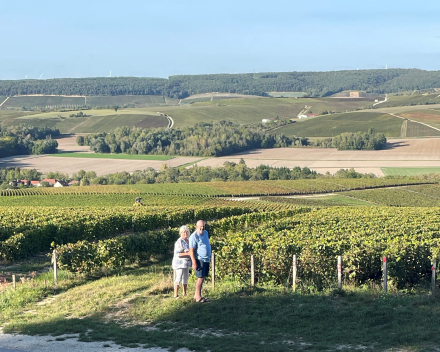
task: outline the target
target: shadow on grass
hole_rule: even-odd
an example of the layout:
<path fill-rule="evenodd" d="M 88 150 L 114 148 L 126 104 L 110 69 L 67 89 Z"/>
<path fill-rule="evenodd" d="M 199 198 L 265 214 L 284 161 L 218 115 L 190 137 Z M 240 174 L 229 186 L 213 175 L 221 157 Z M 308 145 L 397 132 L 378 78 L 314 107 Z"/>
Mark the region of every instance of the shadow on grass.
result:
<path fill-rule="evenodd" d="M 145 322 L 122 325 L 105 317 L 105 311 L 80 319 L 54 319 L 36 323 L 22 322 L 5 326 L 5 332 L 12 331 L 28 334 L 51 334 L 55 335 L 79 333 L 82 341 L 112 341 L 123 346 L 169 347 L 173 350 L 184 347 L 197 351 L 293 351 L 345 350 L 360 349 L 366 351 L 385 351 L 391 349 L 406 351 L 428 351 L 440 344 L 440 336 L 437 332 L 440 319 L 440 299 L 427 296 L 382 296 L 363 292 L 347 293 L 343 292 L 309 295 L 282 293 L 262 289 L 253 291 L 239 291 L 234 293 L 210 292 L 211 302 L 202 304 L 189 299 L 176 300 L 163 295 L 136 297 L 130 301 L 131 306 Z M 153 303 L 157 314 L 149 320 L 149 308 Z"/>

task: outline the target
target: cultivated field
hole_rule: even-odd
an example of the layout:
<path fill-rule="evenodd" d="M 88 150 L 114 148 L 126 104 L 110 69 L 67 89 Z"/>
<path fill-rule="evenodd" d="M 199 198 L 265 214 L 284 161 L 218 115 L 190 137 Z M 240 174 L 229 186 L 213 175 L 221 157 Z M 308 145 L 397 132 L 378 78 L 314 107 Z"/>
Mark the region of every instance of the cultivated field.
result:
<path fill-rule="evenodd" d="M 399 113 L 399 116 L 412 120 L 428 124 L 429 125 L 440 129 L 440 112 L 439 110 L 431 109 L 425 109 L 423 110 L 418 110 Z"/>
<path fill-rule="evenodd" d="M 196 163 L 199 166 L 208 166 L 215 167 L 222 166 L 226 161 L 238 163 L 242 157 L 248 167 L 255 167 L 262 164 L 278 167 L 287 167 L 292 168 L 296 166 L 307 167 L 320 173 L 324 174 L 327 172 L 334 173 L 340 169 L 354 168 L 356 171 L 364 173 L 372 173 L 379 176 L 383 176 L 382 167 L 440 167 L 440 139 L 406 140 L 397 139 L 389 141 L 387 149 L 376 151 L 338 151 L 334 149 L 308 148 L 290 148 L 260 149 L 224 157 L 206 159 Z"/>
<path fill-rule="evenodd" d="M 379 133 L 383 133 L 388 137 L 399 137 L 401 132 L 402 119 L 386 114 L 365 111 L 339 114 L 324 115 L 312 118 L 302 119 L 292 124 L 279 128 L 279 131 L 287 135 L 292 135 L 310 137 L 330 137 L 338 135 L 345 132 L 353 132 L 362 131 L 367 132 L 369 128 L 374 128 Z"/>
<path fill-rule="evenodd" d="M 395 107 L 405 105 L 436 104 L 440 104 L 440 96 L 437 92 L 432 94 L 414 94 L 410 95 L 390 96 L 389 95 L 387 101 L 381 104 L 376 106 L 382 108 L 389 107 Z"/>
<path fill-rule="evenodd" d="M 21 108 L 25 107 L 29 109 L 36 108 L 71 108 L 87 106 L 91 107 L 104 106 L 121 106 L 128 105 L 138 107 L 151 107 L 171 105 L 177 104 L 178 100 L 164 97 L 160 95 L 133 95 L 111 96 L 64 96 L 42 95 L 28 95 L 26 96 L 18 96 L 10 97 L 7 102 L 1 106 L 1 109 Z M 7 98 L 5 97 L 0 97 L 0 104 Z"/>
<path fill-rule="evenodd" d="M 249 124 L 260 123 L 262 119 L 296 119 L 298 114 L 303 110 L 305 106 L 309 106 L 308 113 L 319 113 L 325 110 L 330 111 L 352 111 L 361 106 L 365 105 L 365 102 L 352 101 L 342 102 L 320 98 L 316 99 L 294 98 L 260 98 L 229 99 L 225 100 L 201 102 L 185 106 L 173 107 L 157 110 L 172 116 L 175 121 L 177 127 L 182 127 L 191 126 L 196 123 L 205 122 L 220 121 L 225 120 L 243 124 Z"/>
<path fill-rule="evenodd" d="M 95 171 L 98 176 L 124 171 L 128 172 L 132 172 L 136 170 L 143 170 L 151 167 L 159 171 L 165 163 L 169 167 L 176 167 L 200 160 L 200 158 L 194 157 L 177 157 L 167 161 L 155 160 L 114 160 L 90 158 L 53 157 L 49 155 L 34 155 L 32 156 L 18 156 L 2 158 L 0 162 L 0 168 L 15 167 L 30 169 L 34 168 L 43 173 L 47 173 L 51 171 L 57 171 L 71 175 L 80 170 L 91 171 Z"/>
<path fill-rule="evenodd" d="M 85 97 L 75 96 L 53 96 L 33 95 L 31 96 L 17 96 L 11 97 L 2 105 L 2 109 L 27 107 L 25 108 L 43 107 L 41 108 L 50 107 L 81 107 L 85 105 Z"/>
<path fill-rule="evenodd" d="M 354 168 L 357 172 L 372 173 L 378 176 L 384 176 L 383 168 L 440 168 L 440 139 L 400 139 L 390 140 L 387 149 L 376 151 L 338 151 L 332 148 L 287 148 L 259 149 L 228 156 L 215 158 L 185 157 L 177 157 L 168 161 L 152 160 L 111 160 L 91 158 L 52 156 L 48 155 L 38 156 L 18 156 L 0 159 L 0 167 L 35 168 L 41 172 L 58 171 L 71 174 L 80 170 L 95 171 L 99 175 L 123 171 L 131 172 L 135 170 L 142 170 L 149 167 L 159 170 L 164 163 L 170 166 L 179 166 L 196 162 L 198 166 L 220 167 L 227 161 L 238 163 L 242 157 L 245 161 L 247 166 L 253 168 L 262 164 L 277 167 L 284 167 L 293 168 L 297 166 L 309 168 L 323 174 L 327 172 L 333 174 L 340 169 Z M 58 139 L 60 152 L 89 152 L 89 147 L 85 146 L 81 147 L 76 145 L 76 136 L 72 136 Z"/>
<path fill-rule="evenodd" d="M 39 127 L 49 126 L 59 128 L 62 133 L 88 133 L 109 132 L 113 131 L 116 127 L 125 126 L 133 126 L 145 128 L 151 128 L 166 127 L 168 124 L 168 120 L 165 116 L 161 116 L 156 112 L 143 108 L 136 108 L 118 110 L 116 113 L 114 109 L 84 110 L 83 113 L 87 115 L 86 117 L 68 117 L 76 111 L 60 112 L 34 113 L 32 116 L 26 115 L 22 115 L 12 120 L 4 121 L 9 125 L 13 124 L 16 125 L 24 123 Z"/>

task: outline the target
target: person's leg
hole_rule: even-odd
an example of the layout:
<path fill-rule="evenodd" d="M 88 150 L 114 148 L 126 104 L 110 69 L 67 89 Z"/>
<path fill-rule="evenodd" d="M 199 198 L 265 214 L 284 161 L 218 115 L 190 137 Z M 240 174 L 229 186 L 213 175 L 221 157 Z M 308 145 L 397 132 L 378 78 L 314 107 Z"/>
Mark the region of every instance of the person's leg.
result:
<path fill-rule="evenodd" d="M 185 268 L 187 269 L 183 269 L 183 276 L 182 280 L 183 284 L 183 295 L 186 296 L 187 294 L 187 287 L 189 276 L 189 268 Z"/>
<path fill-rule="evenodd" d="M 195 297 L 194 297 L 196 301 L 200 301 L 200 300 L 202 297 L 201 293 L 204 280 L 204 278 L 198 278 L 196 282 L 196 288 Z"/>
<path fill-rule="evenodd" d="M 178 296 L 179 285 L 182 280 L 182 269 L 176 269 L 175 272 L 174 289 L 174 297 L 177 298 Z"/>

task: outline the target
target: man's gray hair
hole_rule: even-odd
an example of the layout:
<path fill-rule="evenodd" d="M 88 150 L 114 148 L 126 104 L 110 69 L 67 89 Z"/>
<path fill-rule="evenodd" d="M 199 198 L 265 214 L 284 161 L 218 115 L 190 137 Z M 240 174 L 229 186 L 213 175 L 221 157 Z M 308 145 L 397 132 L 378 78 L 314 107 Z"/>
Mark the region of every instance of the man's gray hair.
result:
<path fill-rule="evenodd" d="M 179 232 L 180 236 L 183 232 L 187 232 L 190 233 L 190 232 L 189 228 L 185 225 L 184 225 L 180 227 Z"/>

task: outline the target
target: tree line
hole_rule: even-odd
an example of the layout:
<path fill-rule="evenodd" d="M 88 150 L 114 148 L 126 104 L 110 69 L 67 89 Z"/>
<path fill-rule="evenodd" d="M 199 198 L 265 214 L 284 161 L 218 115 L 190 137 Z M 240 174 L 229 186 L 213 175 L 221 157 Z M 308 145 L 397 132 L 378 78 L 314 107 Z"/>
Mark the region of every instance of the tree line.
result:
<path fill-rule="evenodd" d="M 56 137 L 60 135 L 60 130 L 53 128 L 43 128 L 24 125 L 9 127 L 0 124 L 0 157 L 4 157 L 16 155 L 45 154 L 57 153 L 58 142 L 55 140 L 51 137 Z"/>
<path fill-rule="evenodd" d="M 111 173 L 104 176 L 97 176 L 96 172 L 81 170 L 71 176 L 58 172 L 49 172 L 46 177 L 52 179 L 68 181 L 74 180 L 78 181 L 77 186 L 98 185 L 146 184 L 161 183 L 183 183 L 221 181 L 227 182 L 232 181 L 283 180 L 308 179 L 314 179 L 320 177 L 333 177 L 329 174 L 323 175 L 306 167 L 302 168 L 298 166 L 291 169 L 284 167 L 273 167 L 265 165 L 261 165 L 255 168 L 249 168 L 242 158 L 238 163 L 232 162 L 225 162 L 223 166 L 214 168 L 194 166 L 190 168 L 168 167 L 164 165 L 161 170 L 156 170 L 150 167 L 144 170 L 137 170 L 132 173 L 125 172 Z M 43 175 L 35 169 L 5 168 L 7 169 L 0 169 L 0 182 L 2 182 L 1 188 L 11 188 L 8 182 L 16 180 L 41 180 Z M 372 174 L 364 174 L 358 173 L 353 170 L 341 170 L 334 176 L 341 178 L 366 178 L 376 177 Z M 17 187 L 26 187 L 22 185 Z"/>
<path fill-rule="evenodd" d="M 77 144 L 90 146 L 90 150 L 99 153 L 117 153 L 140 154 L 195 156 L 223 156 L 257 148 L 266 148 L 289 147 L 293 145 L 307 145 L 307 138 L 288 137 L 283 134 L 266 133 L 269 127 L 261 124 L 257 125 L 238 125 L 231 122 L 222 121 L 217 123 L 203 123 L 183 129 L 145 129 L 133 127 L 118 127 L 112 132 L 77 137 Z M 286 123 L 288 121 L 278 121 L 278 125 Z"/>
<path fill-rule="evenodd" d="M 214 92 L 222 92 L 257 95 L 263 96 L 272 91 L 279 92 L 303 92 L 312 97 L 323 97 L 346 90 L 359 90 L 379 94 L 432 88 L 440 86 L 440 71 L 427 71 L 416 69 L 382 69 L 380 70 L 354 70 L 319 72 L 280 72 L 264 73 L 230 74 L 186 75 L 171 76 L 167 79 L 157 78 L 114 77 L 76 78 L 67 78 L 40 80 L 0 80 L 0 96 L 27 95 L 31 94 L 99 96 L 134 95 L 160 95 L 173 98 L 182 99 L 194 94 Z"/>
<path fill-rule="evenodd" d="M 366 132 L 359 131 L 354 133 L 350 132 L 343 133 L 332 138 L 318 139 L 314 140 L 308 144 L 314 147 L 329 148 L 336 148 L 339 150 L 377 150 L 384 149 L 386 145 L 387 141 L 386 136 L 382 133 L 376 133 L 374 129 L 371 128 Z"/>
<path fill-rule="evenodd" d="M 253 149 L 260 148 L 303 147 L 309 146 L 327 148 L 336 148 L 340 150 L 372 150 L 383 149 L 386 144 L 386 137 L 382 134 L 376 134 L 373 128 L 366 132 L 346 133 L 327 139 L 317 139 L 312 142 L 306 137 L 287 136 L 281 133 L 275 133 L 270 129 L 275 125 L 238 125 L 231 122 L 222 121 L 217 123 L 203 123 L 183 129 L 145 129 L 125 126 L 116 128 L 114 132 L 107 132 L 77 137 L 77 142 L 79 146 L 90 145 L 90 150 L 99 153 L 115 153 L 161 155 L 198 156 L 208 157 L 229 155 Z M 275 122 L 275 124 L 281 125 L 287 123 L 287 120 Z"/>

